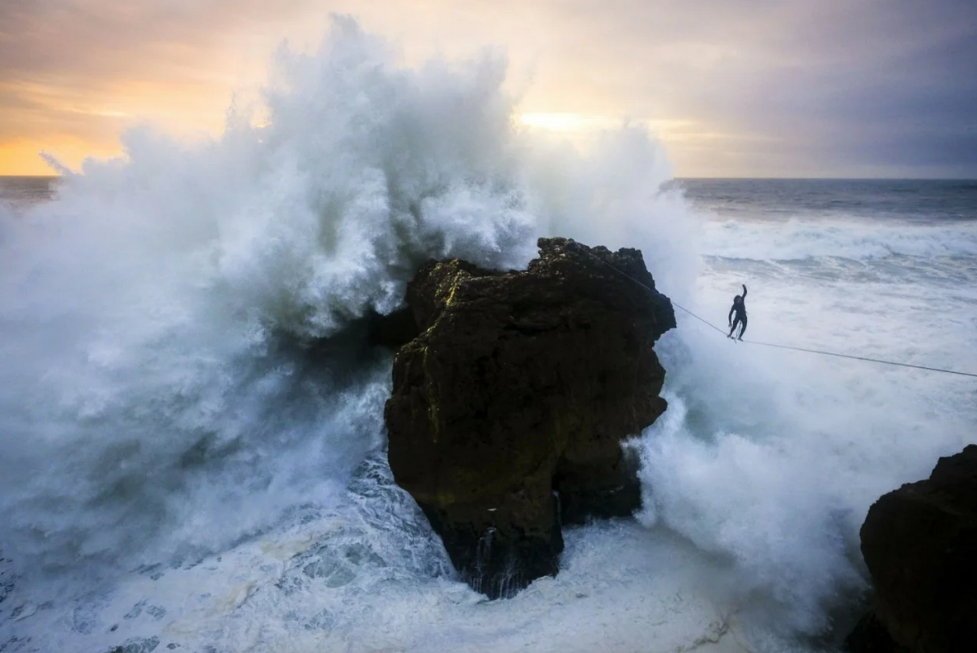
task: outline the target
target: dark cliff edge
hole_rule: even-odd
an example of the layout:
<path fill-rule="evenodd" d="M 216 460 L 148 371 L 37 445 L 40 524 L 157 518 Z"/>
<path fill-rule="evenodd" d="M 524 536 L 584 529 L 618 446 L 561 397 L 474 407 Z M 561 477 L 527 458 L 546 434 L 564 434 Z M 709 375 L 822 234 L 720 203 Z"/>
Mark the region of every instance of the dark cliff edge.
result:
<path fill-rule="evenodd" d="M 456 569 L 471 586 L 492 598 L 509 596 L 541 576 L 556 574 L 563 545 L 562 525 L 597 517 L 628 516 L 641 505 L 636 466 L 622 451 L 621 443 L 654 422 L 667 408 L 660 395 L 665 373 L 653 349 L 656 340 L 676 323 L 670 300 L 658 292 L 638 250 L 589 248 L 568 239 L 555 238 L 538 240 L 540 256 L 524 271 L 492 272 L 458 259 L 427 262 L 409 285 L 406 299 L 414 324 L 401 315 L 391 330 L 398 334 L 419 333 L 399 349 L 393 367 L 393 390 L 384 412 L 389 435 L 389 462 L 397 483 L 415 498 L 440 536 Z"/>

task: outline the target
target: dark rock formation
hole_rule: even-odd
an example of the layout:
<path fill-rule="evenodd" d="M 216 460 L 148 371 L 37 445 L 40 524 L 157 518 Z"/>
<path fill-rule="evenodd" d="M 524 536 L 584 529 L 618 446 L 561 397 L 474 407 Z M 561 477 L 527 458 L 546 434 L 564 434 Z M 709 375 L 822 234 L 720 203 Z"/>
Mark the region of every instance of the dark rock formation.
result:
<path fill-rule="evenodd" d="M 885 626 L 878 618 L 874 612 L 868 612 L 857 624 L 845 640 L 843 650 L 853 653 L 910 653 L 910 650 L 895 643 Z"/>
<path fill-rule="evenodd" d="M 875 591 L 875 613 L 896 643 L 915 653 L 963 653 L 977 650 L 977 446 L 969 445 L 960 454 L 940 459 L 929 480 L 908 484 L 880 498 L 870 509 L 861 530 L 861 548 Z"/>
<path fill-rule="evenodd" d="M 556 574 L 563 545 L 561 523 L 582 521 L 589 516 L 626 516 L 639 506 L 640 496 L 634 466 L 622 453 L 621 442 L 651 424 L 667 407 L 659 395 L 665 374 L 652 348 L 658 337 L 676 324 L 670 301 L 658 292 L 638 250 L 626 249 L 613 253 L 602 247 L 590 249 L 565 239 L 539 239 L 540 255 L 525 272 L 484 270 L 460 260 L 427 263 L 407 288 L 407 301 L 421 334 L 398 352 L 393 369 L 393 392 L 384 413 L 389 433 L 389 461 L 397 483 L 412 493 L 443 540 L 455 567 L 472 586 L 491 597 L 508 596 L 540 576 Z"/>

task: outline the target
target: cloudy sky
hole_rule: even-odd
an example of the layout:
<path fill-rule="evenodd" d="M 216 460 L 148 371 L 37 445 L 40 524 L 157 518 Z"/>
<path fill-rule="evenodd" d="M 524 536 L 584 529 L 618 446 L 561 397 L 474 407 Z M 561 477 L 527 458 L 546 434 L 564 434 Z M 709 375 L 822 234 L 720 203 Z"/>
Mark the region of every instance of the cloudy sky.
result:
<path fill-rule="evenodd" d="M 400 48 L 406 65 L 416 64 L 436 52 L 460 58 L 492 45 L 508 52 L 512 87 L 521 94 L 520 112 L 528 124 L 570 132 L 614 125 L 625 119 L 645 122 L 664 140 L 678 176 L 828 176 L 977 177 L 977 0 L 305 0 L 0 0 L 0 174 L 48 174 L 39 151 L 49 152 L 73 167 L 86 157 L 118 154 L 120 133 L 132 126 L 149 121 L 180 138 L 202 138 L 219 132 L 232 97 L 255 94 L 266 77 L 272 53 L 285 39 L 297 50 L 315 49 L 335 12 L 354 16 L 366 30 L 385 36 Z"/>

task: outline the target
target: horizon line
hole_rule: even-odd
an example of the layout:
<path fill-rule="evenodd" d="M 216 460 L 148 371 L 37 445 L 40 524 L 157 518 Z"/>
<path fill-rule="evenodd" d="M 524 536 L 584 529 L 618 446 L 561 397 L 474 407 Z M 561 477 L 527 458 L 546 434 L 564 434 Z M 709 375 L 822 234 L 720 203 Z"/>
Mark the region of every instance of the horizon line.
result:
<path fill-rule="evenodd" d="M 826 177 L 812 176 L 713 176 L 684 175 L 673 177 L 663 182 L 689 180 L 718 181 L 754 181 L 758 180 L 771 181 L 942 181 L 977 182 L 977 176 L 971 177 L 879 177 L 845 176 Z M 64 176 L 59 174 L 42 175 L 38 174 L 0 174 L 0 179 L 58 179 Z"/>

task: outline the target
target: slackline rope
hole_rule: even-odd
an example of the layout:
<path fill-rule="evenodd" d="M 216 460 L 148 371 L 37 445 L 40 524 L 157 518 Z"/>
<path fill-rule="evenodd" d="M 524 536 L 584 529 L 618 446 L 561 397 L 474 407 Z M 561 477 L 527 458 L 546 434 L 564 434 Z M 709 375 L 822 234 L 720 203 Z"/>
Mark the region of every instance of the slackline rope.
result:
<path fill-rule="evenodd" d="M 740 342 L 761 346 L 805 352 L 828 356 L 873 362 L 877 363 L 956 375 L 977 378 L 977 374 L 945 369 L 884 360 L 825 351 L 756 341 L 748 340 L 741 340 Z M 649 291 L 654 292 L 651 287 L 614 266 L 589 250 L 581 246 L 580 250 L 611 269 Z M 727 332 L 716 326 L 687 309 L 672 301 L 672 305 L 726 336 Z M 574 241 L 570 241 L 575 245 L 580 245 Z"/>

